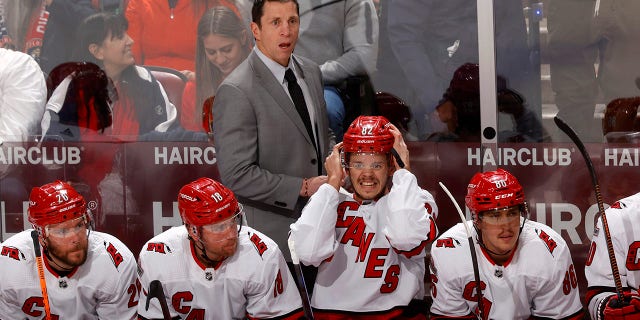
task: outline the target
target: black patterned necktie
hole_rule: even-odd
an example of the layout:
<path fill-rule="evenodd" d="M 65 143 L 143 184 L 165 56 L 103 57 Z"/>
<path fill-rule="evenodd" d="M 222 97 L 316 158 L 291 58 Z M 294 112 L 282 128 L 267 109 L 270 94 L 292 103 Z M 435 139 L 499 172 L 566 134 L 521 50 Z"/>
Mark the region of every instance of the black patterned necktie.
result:
<path fill-rule="evenodd" d="M 301 88 L 297 83 L 297 79 L 292 70 L 293 69 L 288 68 L 285 73 L 285 78 L 287 82 L 288 90 L 296 108 L 306 128 L 310 138 L 313 142 L 315 147 L 315 140 L 308 110 Z"/>

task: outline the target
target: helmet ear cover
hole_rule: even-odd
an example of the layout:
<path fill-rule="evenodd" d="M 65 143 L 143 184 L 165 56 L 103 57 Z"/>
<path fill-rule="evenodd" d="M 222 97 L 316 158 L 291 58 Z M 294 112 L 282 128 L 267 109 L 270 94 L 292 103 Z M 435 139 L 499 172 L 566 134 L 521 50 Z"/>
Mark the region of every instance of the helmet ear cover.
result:
<path fill-rule="evenodd" d="M 210 178 L 201 178 L 182 187 L 179 192 L 178 197 L 178 208 L 183 222 L 188 225 L 197 229 L 202 226 L 221 222 L 236 215 L 240 212 L 240 206 L 232 191 L 220 183 Z"/>
<path fill-rule="evenodd" d="M 90 226 L 92 222 L 91 217 L 86 207 L 86 201 L 72 186 L 65 182 L 58 180 L 39 187 L 34 187 L 29 195 L 28 220 L 32 225 L 34 229 L 38 231 L 40 237 L 44 237 L 45 226 L 56 224 L 72 220 L 77 218 L 84 217 Z"/>
<path fill-rule="evenodd" d="M 467 194 L 465 198 L 465 203 L 472 213 L 474 223 L 478 222 L 479 214 L 488 211 L 522 205 L 524 213 L 528 216 L 528 211 L 526 207 L 524 191 L 518 180 L 510 173 L 503 169 L 499 168 L 498 170 L 482 173 L 476 173 L 472 178 L 467 189 Z"/>

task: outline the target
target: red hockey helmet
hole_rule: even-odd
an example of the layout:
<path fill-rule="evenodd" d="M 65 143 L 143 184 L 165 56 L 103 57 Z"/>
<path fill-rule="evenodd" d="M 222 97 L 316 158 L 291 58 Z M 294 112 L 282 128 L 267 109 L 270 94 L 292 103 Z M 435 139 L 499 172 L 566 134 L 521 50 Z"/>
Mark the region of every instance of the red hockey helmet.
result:
<path fill-rule="evenodd" d="M 194 226 L 200 226 L 207 225 L 223 221 L 234 216 L 239 213 L 240 207 L 232 191 L 220 183 L 210 178 L 201 178 L 182 187 L 179 192 L 178 197 L 178 206 L 181 217 L 184 223 Z"/>
<path fill-rule="evenodd" d="M 523 205 L 525 201 L 524 191 L 517 179 L 510 173 L 500 168 L 495 171 L 480 173 L 475 174 L 468 185 L 465 203 L 472 213 L 474 222 L 478 220 L 478 214 L 484 211 L 505 208 L 518 205 Z"/>
<path fill-rule="evenodd" d="M 603 133 L 605 136 L 607 142 L 618 142 L 622 143 L 629 142 L 638 142 L 638 133 L 640 130 L 640 119 L 637 114 L 640 107 L 640 97 L 633 97 L 631 98 L 617 98 L 608 103 L 606 107 L 602 124 Z"/>
<path fill-rule="evenodd" d="M 33 188 L 30 194 L 28 212 L 28 219 L 35 229 L 40 231 L 48 225 L 60 223 L 84 216 L 88 218 L 85 200 L 72 186 L 65 182 L 58 180 L 57 181 Z"/>
<path fill-rule="evenodd" d="M 450 83 L 448 93 L 449 91 L 453 94 L 479 94 L 479 85 L 480 81 L 479 76 L 479 68 L 478 64 L 469 63 L 465 63 L 465 64 L 456 69 Z"/>
<path fill-rule="evenodd" d="M 389 129 L 389 122 L 384 116 L 358 116 L 351 124 L 345 133 L 343 139 L 343 148 L 344 152 L 370 153 L 389 153 L 393 146 L 394 142 L 394 137 Z"/>

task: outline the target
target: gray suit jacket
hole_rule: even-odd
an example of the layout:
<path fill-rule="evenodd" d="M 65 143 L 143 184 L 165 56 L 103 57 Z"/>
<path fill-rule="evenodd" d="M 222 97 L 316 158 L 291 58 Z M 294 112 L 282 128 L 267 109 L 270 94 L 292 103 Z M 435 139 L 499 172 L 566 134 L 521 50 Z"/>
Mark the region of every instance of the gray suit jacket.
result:
<path fill-rule="evenodd" d="M 329 149 L 328 123 L 320 70 L 316 64 L 305 58 L 293 56 L 300 77 L 308 86 L 315 110 L 320 145 L 320 160 L 317 157 L 313 143 L 292 101 L 283 87 L 254 51 L 226 78 L 217 90 L 213 110 L 214 119 L 213 126 L 214 141 L 221 182 L 232 190 L 243 204 L 248 223 L 274 240 L 280 247 L 286 258 L 290 260 L 286 244 L 289 226 L 299 215 L 307 199 L 298 197 L 304 178 L 317 176 L 319 166 L 324 173 L 323 163 Z"/>

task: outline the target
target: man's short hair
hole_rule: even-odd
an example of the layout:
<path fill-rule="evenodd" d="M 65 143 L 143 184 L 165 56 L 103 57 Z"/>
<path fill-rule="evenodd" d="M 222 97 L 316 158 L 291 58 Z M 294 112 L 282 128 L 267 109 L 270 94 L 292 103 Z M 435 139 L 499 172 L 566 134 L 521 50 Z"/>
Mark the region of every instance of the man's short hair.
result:
<path fill-rule="evenodd" d="M 294 2 L 296 6 L 296 10 L 299 16 L 299 5 L 297 0 L 254 0 L 251 13 L 252 13 L 252 22 L 256 23 L 259 26 L 261 26 L 260 21 L 264 13 L 263 7 L 266 2 L 282 2 L 280 3 Z"/>

